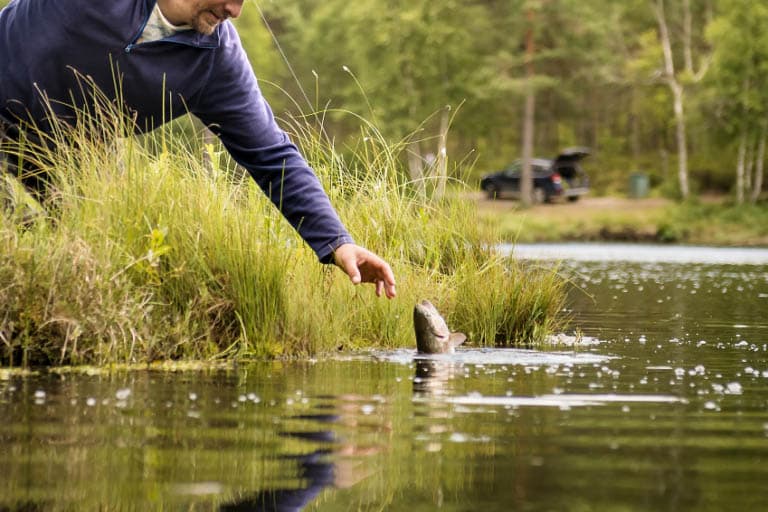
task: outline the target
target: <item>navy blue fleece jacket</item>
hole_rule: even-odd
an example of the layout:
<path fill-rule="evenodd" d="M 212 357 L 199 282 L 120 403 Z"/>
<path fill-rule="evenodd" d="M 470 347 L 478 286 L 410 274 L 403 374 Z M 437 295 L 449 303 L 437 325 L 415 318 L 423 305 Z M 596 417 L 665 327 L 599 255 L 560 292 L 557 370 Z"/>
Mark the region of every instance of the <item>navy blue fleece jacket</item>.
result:
<path fill-rule="evenodd" d="M 221 24 L 211 36 L 205 36 L 189 30 L 160 41 L 135 44 L 157 0 L 13 0 L 0 14 L 0 119 L 31 121 L 46 130 L 49 108 L 60 119 L 72 121 L 75 117 L 71 106 L 79 107 L 91 100 L 83 92 L 81 76 L 89 77 L 109 99 L 117 97 L 116 76 L 120 85 L 122 100 L 135 117 L 138 131 L 148 130 L 187 112 L 194 114 L 218 136 L 236 161 L 244 167 L 323 262 L 329 262 L 336 247 L 352 239 L 340 221 L 317 177 L 284 132 L 277 126 L 272 113 L 261 93 L 234 26 L 228 21 Z"/>

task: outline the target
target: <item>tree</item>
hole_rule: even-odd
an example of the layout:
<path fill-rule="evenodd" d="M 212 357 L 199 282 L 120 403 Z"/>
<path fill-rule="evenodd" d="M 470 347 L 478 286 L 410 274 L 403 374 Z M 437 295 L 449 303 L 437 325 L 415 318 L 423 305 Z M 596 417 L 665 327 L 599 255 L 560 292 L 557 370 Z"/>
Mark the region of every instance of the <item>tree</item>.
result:
<path fill-rule="evenodd" d="M 764 29 L 768 21 L 768 6 L 743 0 L 723 0 L 721 13 L 712 23 L 707 33 L 710 41 L 717 41 L 711 84 L 711 101 L 718 119 L 725 128 L 725 135 L 737 142 L 736 181 L 736 200 L 742 204 L 748 195 L 752 203 L 756 201 L 762 189 L 766 142 L 768 135 L 768 36 Z"/>
<path fill-rule="evenodd" d="M 523 160 L 527 162 L 532 155 L 554 153 L 568 145 L 597 145 L 602 142 L 600 120 L 604 107 L 611 104 L 603 101 L 606 84 L 618 74 L 616 70 L 622 63 L 615 49 L 617 33 L 612 22 L 617 9 L 615 2 L 596 0 L 589 2 L 570 0 L 527 0 L 516 2 L 488 2 L 495 24 L 491 37 L 493 50 L 485 59 L 484 82 L 490 85 L 485 91 L 495 104 L 493 111 L 503 113 L 506 119 L 494 122 L 516 128 L 505 136 L 511 138 L 510 145 L 522 149 Z M 523 198 L 530 195 L 523 191 Z"/>
<path fill-rule="evenodd" d="M 708 48 L 704 47 L 701 51 L 703 55 L 696 70 L 693 56 L 695 47 L 692 30 L 693 18 L 691 8 L 691 0 L 682 0 L 682 30 L 674 34 L 670 31 L 667 19 L 668 15 L 664 0 L 651 0 L 651 8 L 655 15 L 658 26 L 658 34 L 663 54 L 663 65 L 661 76 L 669 88 L 672 95 L 676 129 L 676 138 L 678 153 L 678 179 L 681 196 L 685 199 L 689 198 L 690 191 L 688 175 L 688 141 L 686 131 L 685 97 L 686 83 L 697 83 L 702 79 L 708 70 L 711 58 Z M 678 40 L 684 63 L 682 69 L 676 63 L 675 53 L 673 51 L 673 35 Z"/>
<path fill-rule="evenodd" d="M 455 0 L 440 2 L 401 0 L 384 4 L 375 0 L 362 0 L 352 3 L 342 0 L 329 0 L 302 11 L 302 16 L 289 16 L 283 11 L 281 20 L 289 30 L 292 49 L 301 55 L 300 75 L 318 77 L 320 83 L 319 94 L 327 99 L 319 101 L 324 105 L 339 106 L 360 113 L 375 123 L 389 139 L 408 140 L 409 166 L 414 183 L 422 189 L 426 179 L 433 180 L 438 195 L 443 187 L 447 172 L 445 132 L 456 107 L 472 94 L 477 62 L 476 40 L 466 28 L 467 21 L 472 20 L 479 33 L 488 18 L 482 11 L 482 7 Z M 437 112 L 433 135 L 424 133 L 424 120 L 432 119 Z M 427 153 L 435 155 L 433 166 L 425 166 Z M 429 177 L 421 173 L 425 171 L 439 171 L 437 176 Z"/>
<path fill-rule="evenodd" d="M 520 192 L 523 205 L 530 205 L 533 200 L 533 182 L 532 163 L 534 139 L 535 113 L 535 89 L 533 81 L 535 74 L 533 61 L 535 53 L 534 26 L 536 17 L 534 7 L 530 4 L 526 6 L 527 25 L 525 38 L 525 72 L 526 80 L 525 103 L 523 122 L 522 167 L 520 179 Z"/>

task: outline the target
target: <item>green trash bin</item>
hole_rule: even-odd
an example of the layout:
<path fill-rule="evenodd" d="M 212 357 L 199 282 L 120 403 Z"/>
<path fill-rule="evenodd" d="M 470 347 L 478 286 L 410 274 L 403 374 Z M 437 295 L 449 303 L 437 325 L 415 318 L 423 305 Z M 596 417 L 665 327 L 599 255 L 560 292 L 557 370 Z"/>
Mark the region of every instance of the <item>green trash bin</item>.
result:
<path fill-rule="evenodd" d="M 643 198 L 648 195 L 649 187 L 649 179 L 647 174 L 639 172 L 637 172 L 630 175 L 629 186 L 629 194 L 631 198 Z"/>

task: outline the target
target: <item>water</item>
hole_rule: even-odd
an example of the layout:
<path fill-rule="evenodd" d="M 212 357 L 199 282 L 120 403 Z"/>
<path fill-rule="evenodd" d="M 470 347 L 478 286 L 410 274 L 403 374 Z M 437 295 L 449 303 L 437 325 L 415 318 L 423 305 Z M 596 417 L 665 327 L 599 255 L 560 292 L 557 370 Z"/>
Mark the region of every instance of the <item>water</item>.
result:
<path fill-rule="evenodd" d="M 266 363 L 200 372 L 135 372 L 107 375 L 44 374 L 30 377 L 0 376 L 0 510 L 368 510 L 679 511 L 768 510 L 768 265 L 731 253 L 703 254 L 707 249 L 658 252 L 656 257 L 637 258 L 637 248 L 605 258 L 614 245 L 596 251 L 600 258 L 570 257 L 560 268 L 576 285 L 567 312 L 582 335 L 577 344 L 572 336 L 560 337 L 566 343 L 549 350 L 462 350 L 454 356 L 419 357 L 407 350 L 344 355 L 332 360 Z M 552 265 L 550 258 L 530 260 L 532 265 Z"/>
<path fill-rule="evenodd" d="M 500 248 L 504 253 L 514 253 L 519 259 L 558 260 L 597 262 L 673 263 L 688 264 L 694 263 L 709 264 L 768 265 L 768 249 L 758 248 L 685 246 L 664 245 L 614 244 L 597 243 L 593 244 L 575 243 L 553 243 L 549 244 L 531 244 L 505 245 Z"/>

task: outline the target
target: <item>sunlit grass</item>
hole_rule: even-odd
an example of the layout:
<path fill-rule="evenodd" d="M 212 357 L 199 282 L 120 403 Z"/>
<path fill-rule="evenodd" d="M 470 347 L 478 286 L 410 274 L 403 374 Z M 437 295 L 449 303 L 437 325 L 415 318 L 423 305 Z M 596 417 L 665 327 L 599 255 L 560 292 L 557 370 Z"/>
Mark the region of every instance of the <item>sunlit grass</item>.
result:
<path fill-rule="evenodd" d="M 553 271 L 529 271 L 494 254 L 495 234 L 481 225 L 473 203 L 456 198 L 432 199 L 419 194 L 400 167 L 404 144 L 386 142 L 363 119 L 360 140 L 340 151 L 313 119 L 292 119 L 289 129 L 313 165 L 344 222 L 358 242 L 384 257 L 392 266 L 398 278 L 398 299 L 376 299 L 371 286 L 353 286 L 339 269 L 318 264 L 314 253 L 302 242 L 249 178 L 236 171 L 220 148 L 207 146 L 208 159 L 169 129 L 160 129 L 144 140 L 125 135 L 127 123 L 114 114 L 90 113 L 78 129 L 56 132 L 52 149 L 44 148 L 39 163 L 54 181 L 47 218 L 24 223 L 12 208 L 0 216 L 0 360 L 5 365 L 142 363 L 159 360 L 285 357 L 317 355 L 340 349 L 414 346 L 412 308 L 417 301 L 428 297 L 445 313 L 453 327 L 468 332 L 473 345 L 535 343 L 556 326 L 563 299 L 563 285 Z"/>
<path fill-rule="evenodd" d="M 645 202 L 628 199 L 603 197 L 598 199 L 586 199 L 594 204 L 553 204 L 526 210 L 511 202 L 481 203 L 480 220 L 496 231 L 502 239 L 521 243 L 571 241 L 625 241 L 740 246 L 768 246 L 768 203 L 736 205 L 724 198 L 685 202 L 657 201 Z M 596 205 L 593 201 L 604 201 Z"/>
<path fill-rule="evenodd" d="M 665 202 L 650 205 L 634 203 L 630 200 L 601 198 L 597 201 L 607 201 L 607 204 L 616 203 L 614 207 L 602 205 L 585 205 L 583 200 L 577 203 L 569 203 L 544 205 L 531 209 L 518 208 L 515 203 L 502 201 L 500 205 L 485 203 L 481 208 L 481 219 L 496 230 L 504 240 L 524 243 L 575 240 L 587 241 L 596 240 L 614 240 L 619 239 L 645 241 L 655 239 L 659 225 L 667 216 L 671 205 Z M 596 201 L 591 197 L 585 201 Z"/>
<path fill-rule="evenodd" d="M 668 215 L 659 224 L 659 236 L 666 240 L 702 244 L 719 245 L 768 246 L 768 203 L 738 205 L 729 203 L 689 202 L 680 204 L 668 211 Z"/>

